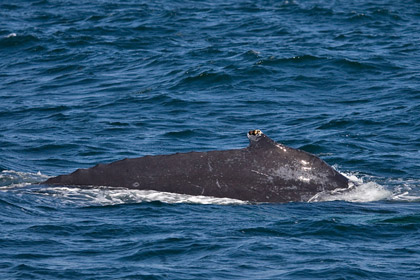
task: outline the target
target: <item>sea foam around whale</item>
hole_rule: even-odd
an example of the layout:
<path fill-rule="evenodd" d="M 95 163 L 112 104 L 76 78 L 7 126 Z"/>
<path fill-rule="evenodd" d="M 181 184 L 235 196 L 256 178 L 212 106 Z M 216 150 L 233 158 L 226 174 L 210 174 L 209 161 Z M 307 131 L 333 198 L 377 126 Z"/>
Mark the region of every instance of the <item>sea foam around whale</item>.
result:
<path fill-rule="evenodd" d="M 0 172 L 0 191 L 9 191 L 22 194 L 29 194 L 46 198 L 49 197 L 61 200 L 64 205 L 91 206 L 112 205 L 158 201 L 164 203 L 184 203 L 225 205 L 240 204 L 246 204 L 249 202 L 227 198 L 221 198 L 205 196 L 197 196 L 148 190 L 137 190 L 120 188 L 100 187 L 85 188 L 50 186 L 35 185 L 35 183 L 45 180 L 48 176 L 39 173 L 28 173 L 9 170 Z M 375 182 L 366 179 L 359 175 L 347 173 L 341 173 L 351 181 L 349 189 L 340 189 L 326 193 L 319 193 L 310 199 L 309 202 L 315 202 L 334 201 L 339 200 L 351 202 L 369 202 L 382 200 L 399 201 L 405 201 L 407 202 L 420 200 L 420 196 L 412 192 L 410 187 L 403 182 L 395 186 L 385 186 Z M 411 182 L 411 185 L 416 185 L 416 182 Z"/>

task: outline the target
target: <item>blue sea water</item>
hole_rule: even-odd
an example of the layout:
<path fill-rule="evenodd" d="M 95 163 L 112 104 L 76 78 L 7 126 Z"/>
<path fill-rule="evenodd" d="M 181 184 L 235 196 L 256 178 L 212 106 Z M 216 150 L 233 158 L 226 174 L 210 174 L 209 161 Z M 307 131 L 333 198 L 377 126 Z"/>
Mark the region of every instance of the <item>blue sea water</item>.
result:
<path fill-rule="evenodd" d="M 0 2 L 0 279 L 420 279 L 420 4 L 419 0 L 399 1 L 376 0 L 368 1 L 273 1 L 269 0 L 231 1 L 40 0 Z M 351 193 L 315 197 L 310 203 L 254 204 L 231 200 L 142 191 L 101 188 L 87 190 L 35 185 L 48 177 L 101 163 L 136 156 L 241 148 L 247 145 L 246 131 L 259 128 L 278 142 L 313 153 L 359 184 Z"/>

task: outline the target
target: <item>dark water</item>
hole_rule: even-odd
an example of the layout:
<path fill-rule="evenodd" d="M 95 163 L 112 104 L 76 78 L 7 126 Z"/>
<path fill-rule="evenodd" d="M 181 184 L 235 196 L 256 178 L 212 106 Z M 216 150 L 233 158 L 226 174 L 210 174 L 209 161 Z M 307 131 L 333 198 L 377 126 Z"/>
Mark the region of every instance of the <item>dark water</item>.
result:
<path fill-rule="evenodd" d="M 63 1 L 0 1 L 0 279 L 7 279 L 406 279 L 419 279 L 420 264 L 420 1 L 413 1 L 201 1 Z M 31 185 L 50 176 L 126 157 L 179 152 L 239 148 L 247 145 L 246 132 L 257 127 L 276 141 L 314 153 L 360 184 L 351 194 L 315 198 L 316 203 L 269 204 L 251 205 L 237 201 L 148 192 L 108 189 L 84 190 Z"/>

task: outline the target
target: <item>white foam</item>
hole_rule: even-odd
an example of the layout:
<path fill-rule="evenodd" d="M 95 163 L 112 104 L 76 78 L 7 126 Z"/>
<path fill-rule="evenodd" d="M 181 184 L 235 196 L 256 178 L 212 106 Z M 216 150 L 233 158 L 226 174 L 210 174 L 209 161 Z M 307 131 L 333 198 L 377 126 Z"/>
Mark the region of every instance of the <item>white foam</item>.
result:
<path fill-rule="evenodd" d="M 369 202 L 388 199 L 392 198 L 392 192 L 386 189 L 382 186 L 374 182 L 368 182 L 357 186 L 352 186 L 347 189 L 339 189 L 329 192 L 320 193 L 311 198 L 309 201 L 310 202 L 331 201 L 340 200 L 352 202 Z"/>
<path fill-rule="evenodd" d="M 6 38 L 10 38 L 15 37 L 18 35 L 15 33 L 11 33 L 7 35 Z"/>
<path fill-rule="evenodd" d="M 394 188 L 392 200 L 396 201 L 407 202 L 420 202 L 420 180 L 412 179 L 390 179 L 392 180 L 387 180 L 387 184 L 393 185 L 395 186 Z"/>
<path fill-rule="evenodd" d="M 159 201 L 165 203 L 182 203 L 205 204 L 227 205 L 232 204 L 245 204 L 248 202 L 239 200 L 227 198 L 221 198 L 206 196 L 198 196 L 165 192 L 161 192 L 148 190 L 138 190 L 103 187 L 96 187 L 91 189 L 87 189 L 62 187 L 51 187 L 47 189 L 38 191 L 38 193 L 66 199 L 78 204 L 87 205 L 113 205 L 129 203 L 135 203 Z"/>
<path fill-rule="evenodd" d="M 369 202 L 382 200 L 411 202 L 420 201 L 420 180 L 400 179 L 385 179 L 373 176 L 363 175 L 356 173 L 346 173 L 340 172 L 341 174 L 349 179 L 349 187 L 345 189 L 338 189 L 333 191 L 320 193 L 311 198 L 309 202 L 342 200 L 352 202 Z M 334 166 L 335 169 L 338 169 Z"/>
<path fill-rule="evenodd" d="M 45 180 L 49 177 L 47 176 L 42 174 L 38 171 L 37 173 L 21 172 L 16 171 L 12 170 L 3 170 L 0 174 L 0 189 L 12 189 L 14 188 L 27 186 L 31 184 L 37 183 Z"/>

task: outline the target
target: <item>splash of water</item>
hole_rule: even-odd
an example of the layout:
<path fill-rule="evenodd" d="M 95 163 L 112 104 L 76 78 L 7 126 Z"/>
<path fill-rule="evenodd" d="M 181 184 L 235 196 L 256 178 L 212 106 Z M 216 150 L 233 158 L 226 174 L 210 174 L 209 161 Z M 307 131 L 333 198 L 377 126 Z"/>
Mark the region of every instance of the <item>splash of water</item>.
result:
<path fill-rule="evenodd" d="M 221 198 L 205 196 L 198 196 L 174 193 L 154 191 L 150 190 L 140 190 L 124 189 L 104 187 L 97 187 L 89 189 L 72 188 L 64 187 L 53 187 L 46 189 L 38 190 L 39 194 L 49 195 L 71 201 L 77 204 L 92 205 L 114 205 L 128 203 L 135 203 L 159 201 L 165 203 L 182 203 L 205 204 L 227 205 L 234 204 L 245 204 L 245 201 L 227 198 Z"/>
<path fill-rule="evenodd" d="M 62 200 L 64 204 L 75 204 L 80 206 L 103 205 L 112 205 L 128 203 L 136 203 L 158 201 L 165 203 L 182 203 L 226 205 L 231 204 L 245 204 L 248 202 L 239 200 L 227 198 L 220 198 L 205 196 L 197 196 L 148 190 L 138 190 L 103 187 L 81 188 L 33 186 L 35 183 L 46 180 L 49 177 L 38 172 L 34 173 L 19 172 L 11 170 L 5 170 L 0 173 L 0 190 L 5 191 L 10 191 L 56 198 Z M 310 199 L 309 202 L 316 202 L 340 200 L 351 202 L 369 202 L 381 200 L 402 201 L 410 202 L 413 201 L 420 201 L 420 195 L 414 191 L 419 187 L 418 181 L 396 180 L 389 180 L 386 186 L 377 183 L 373 177 L 342 173 L 351 181 L 349 188 L 319 193 Z"/>

